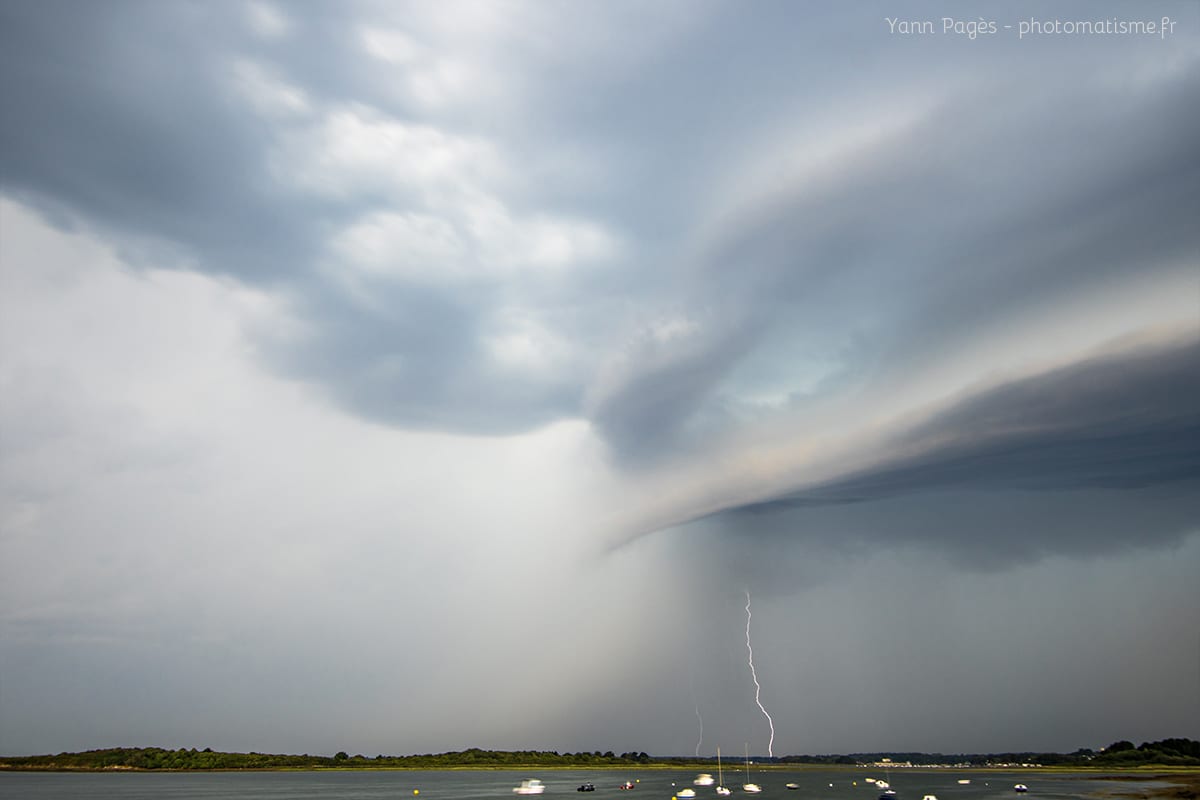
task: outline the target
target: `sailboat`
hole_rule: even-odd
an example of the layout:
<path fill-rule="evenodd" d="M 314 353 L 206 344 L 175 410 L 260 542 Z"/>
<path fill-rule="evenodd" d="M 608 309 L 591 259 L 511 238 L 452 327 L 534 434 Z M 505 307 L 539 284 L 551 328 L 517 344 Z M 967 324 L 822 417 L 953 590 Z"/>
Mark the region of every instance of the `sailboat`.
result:
<path fill-rule="evenodd" d="M 746 747 L 746 762 L 745 760 L 747 781 L 742 787 L 744 792 L 749 793 L 761 793 L 762 789 L 759 785 L 750 781 L 750 777 L 748 751 L 748 744 Z"/>
<path fill-rule="evenodd" d="M 715 789 L 716 793 L 721 796 L 729 796 L 733 791 L 723 785 L 723 773 L 721 761 L 720 747 L 717 748 L 718 768 L 718 784 Z"/>

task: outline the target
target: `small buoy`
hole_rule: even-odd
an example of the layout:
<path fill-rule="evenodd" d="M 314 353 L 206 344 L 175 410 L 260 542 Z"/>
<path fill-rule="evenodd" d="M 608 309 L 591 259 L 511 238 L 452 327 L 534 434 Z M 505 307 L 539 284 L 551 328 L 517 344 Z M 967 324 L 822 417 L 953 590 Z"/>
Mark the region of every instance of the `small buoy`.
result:
<path fill-rule="evenodd" d="M 419 794 L 419 789 L 413 789 L 413 794 L 414 796 Z"/>

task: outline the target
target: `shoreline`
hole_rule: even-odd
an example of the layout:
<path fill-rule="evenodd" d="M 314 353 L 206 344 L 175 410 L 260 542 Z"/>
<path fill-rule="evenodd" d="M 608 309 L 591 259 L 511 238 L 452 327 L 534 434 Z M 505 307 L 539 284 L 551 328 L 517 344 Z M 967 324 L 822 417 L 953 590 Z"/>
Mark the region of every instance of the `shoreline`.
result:
<path fill-rule="evenodd" d="M 556 764 L 468 765 L 435 767 L 371 766 L 290 767 L 204 768 L 149 768 L 120 765 L 93 767 L 46 765 L 14 765 L 0 762 L 0 772 L 103 773 L 181 773 L 302 772 L 525 772 L 533 770 L 544 772 L 650 772 L 703 770 L 716 765 L 701 761 L 626 765 Z M 905 767 L 904 772 L 931 773 L 951 772 L 980 775 L 1022 773 L 1066 780 L 1080 779 L 1113 781 L 1117 786 L 1098 796 L 1150 798 L 1200 798 L 1200 767 L 1154 767 L 1142 766 L 1123 769 L 1076 767 L 938 767 Z M 857 770 L 871 771 L 869 766 L 840 766 L 817 764 L 754 764 L 758 772 L 849 772 Z M 1124 791 L 1118 787 L 1122 781 L 1163 781 L 1174 785 L 1160 788 L 1132 787 Z"/>
<path fill-rule="evenodd" d="M 1153 770 L 1153 775 L 1135 773 L 1131 774 L 1116 774 L 1108 776 L 1096 776 L 1101 780 L 1110 780 L 1117 784 L 1113 789 L 1098 793 L 1096 797 L 1137 798 L 1144 800 L 1197 800 L 1200 796 L 1200 769 L 1185 769 L 1177 771 Z M 1169 785 L 1157 787 L 1129 787 L 1122 790 L 1119 782 L 1136 780 L 1161 781 Z"/>

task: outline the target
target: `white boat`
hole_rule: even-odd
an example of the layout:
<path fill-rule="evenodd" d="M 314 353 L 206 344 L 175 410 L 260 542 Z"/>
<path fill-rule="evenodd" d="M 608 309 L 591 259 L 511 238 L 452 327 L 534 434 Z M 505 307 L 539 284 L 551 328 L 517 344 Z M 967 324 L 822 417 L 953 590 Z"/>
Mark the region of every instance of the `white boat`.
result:
<path fill-rule="evenodd" d="M 723 771 L 721 761 L 720 747 L 717 748 L 718 768 L 718 782 L 715 790 L 718 795 L 723 796 L 729 796 L 733 791 L 723 785 Z"/>
<path fill-rule="evenodd" d="M 966 785 L 971 783 L 971 779 L 960 779 L 956 782 L 961 785 Z"/>
<path fill-rule="evenodd" d="M 685 788 L 680 790 L 676 794 L 676 798 L 695 798 L 696 794 L 695 790 L 690 788 Z"/>
<path fill-rule="evenodd" d="M 516 794 L 521 795 L 539 795 L 544 793 L 545 787 L 539 779 L 527 779 L 522 781 L 518 787 L 514 787 L 512 791 Z"/>
<path fill-rule="evenodd" d="M 708 773 L 701 773 L 693 780 L 693 784 L 697 786 L 710 786 L 714 785 L 714 779 L 712 775 Z"/>
<path fill-rule="evenodd" d="M 890 784 L 886 781 L 882 780 L 875 781 L 878 789 L 886 790 L 890 788 Z"/>
<path fill-rule="evenodd" d="M 1014 786 L 1014 790 L 1018 793 L 1025 793 L 1029 790 L 1026 785 L 1018 783 Z"/>
<path fill-rule="evenodd" d="M 792 790 L 799 790 L 799 785 L 790 781 L 789 783 L 785 784 L 785 789 Z"/>
<path fill-rule="evenodd" d="M 929 794 L 923 796 L 922 800 L 937 800 L 937 799 L 936 795 Z"/>
<path fill-rule="evenodd" d="M 757 794 L 762 792 L 762 788 L 757 784 L 750 781 L 750 777 L 748 751 L 748 746 L 747 744 L 745 762 L 747 781 L 742 787 L 743 791 L 747 793 Z"/>

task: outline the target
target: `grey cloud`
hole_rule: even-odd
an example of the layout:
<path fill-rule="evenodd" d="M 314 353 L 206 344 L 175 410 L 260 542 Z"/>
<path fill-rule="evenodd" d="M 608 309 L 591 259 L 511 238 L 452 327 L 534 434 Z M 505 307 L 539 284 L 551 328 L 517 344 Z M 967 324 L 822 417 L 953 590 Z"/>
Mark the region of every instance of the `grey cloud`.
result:
<path fill-rule="evenodd" d="M 704 329 L 700 334 L 684 333 L 676 340 L 659 341 L 652 331 L 642 331 L 623 353 L 622 368 L 615 386 L 593 401 L 588 414 L 619 457 L 636 460 L 650 453 L 674 453 L 689 446 L 683 426 L 693 420 L 720 381 L 752 345 L 757 332 L 752 325 L 730 324 L 718 312 L 704 315 L 699 323 Z"/>
<path fill-rule="evenodd" d="M 731 410 L 752 383 L 743 367 L 763 352 L 848 353 L 846 341 L 867 342 L 842 369 L 883 382 L 889 371 L 959 330 L 1018 308 L 1030 294 L 1069 294 L 1096 281 L 1195 251 L 1200 121 L 1192 103 L 1200 73 L 1193 64 L 1136 92 L 1104 84 L 1081 67 L 1052 80 L 1018 70 L 1003 82 L 948 97 L 913 129 L 895 133 L 839 165 L 837 182 L 799 180 L 725 231 L 693 262 L 683 256 L 705 181 L 721 177 L 713 167 L 749 158 L 754 135 L 835 89 L 780 84 L 784 23 L 772 27 L 772 46 L 728 71 L 709 64 L 685 80 L 713 95 L 711 103 L 689 105 L 654 81 L 682 81 L 701 51 L 731 47 L 729 36 L 749 22 L 720 9 L 658 58 L 652 81 L 631 73 L 607 82 L 579 73 L 587 91 L 558 79 L 525 88 L 530 113 L 515 121 L 446 112 L 454 130 L 491 137 L 526 161 L 543 134 L 615 157 L 618 179 L 649 169 L 654 181 L 602 179 L 569 188 L 551 174 L 506 188 L 515 211 L 535 213 L 552 201 L 633 237 L 631 251 L 600 275 L 585 271 L 553 287 L 556 333 L 577 346 L 571 369 L 548 380 L 499 366 L 480 355 L 497 305 L 543 292 L 542 278 L 512 277 L 502 286 L 482 279 L 467 287 L 370 286 L 382 300 L 379 310 L 362 312 L 318 273 L 332 230 L 371 210 L 406 210 L 414 199 L 306 194 L 276 183 L 271 149 L 288 124 L 264 122 L 230 99 L 228 64 L 247 55 L 293 81 L 316 102 L 364 102 L 404 120 L 421 122 L 423 111 L 380 79 L 356 40 L 362 7 L 337 12 L 309 7 L 286 38 L 256 41 L 241 21 L 243 7 L 119 4 L 6 6 L 0 87 L 8 108 L 0 125 L 0 177 L 6 187 L 57 213 L 75 214 L 124 234 L 128 247 L 175 249 L 177 257 L 158 260 L 287 290 L 321 341 L 263 348 L 280 371 L 322 383 L 352 412 L 395 425 L 497 433 L 524 430 L 562 416 L 588 415 L 626 464 L 685 453 L 742 417 Z M 619 341 L 625 301 L 646 317 L 679 306 L 705 328 L 686 343 L 648 349 L 635 331 L 632 343 Z M 804 29 L 825 52 L 831 39 L 815 34 L 824 25 L 858 41 L 883 22 L 864 11 L 850 19 L 823 13 Z M 602 365 L 624 346 L 638 365 L 601 387 Z M 749 99 L 743 82 L 752 78 L 763 84 L 762 101 Z M 774 108 L 766 102 L 795 88 L 798 97 Z M 918 72 L 936 63 L 925 57 L 913 63 Z M 714 111 L 731 103 L 746 114 Z M 790 16 L 784 5 L 763 13 Z"/>
<path fill-rule="evenodd" d="M 420 210 L 413 197 L 388 197 L 368 188 L 354 195 L 299 191 L 278 178 L 307 165 L 277 163 L 276 145 L 296 121 L 262 120 L 235 97 L 231 78 L 236 58 L 248 57 L 292 80 L 317 103 L 370 103 L 409 123 L 423 121 L 371 67 L 357 40 L 359 6 L 337 14 L 312 6 L 283 41 L 259 42 L 244 29 L 245 6 L 188 7 L 165 3 L 87 4 L 6 5 L 0 50 L 0 90 L 7 107 L 0 125 L 0 183 L 65 226 L 80 220 L 115 234 L 133 263 L 191 269 L 233 278 L 285 296 L 311 335 L 290 344 L 268 334 L 258 348 L 276 371 L 326 385 L 329 395 L 355 414 L 398 426 L 490 433 L 520 432 L 579 411 L 583 382 L 580 367 L 559 375 L 538 376 L 497 363 L 484 350 L 497 308 L 532 302 L 566 328 L 565 339 L 591 335 L 607 311 L 605 298 L 622 290 L 583 275 L 578 286 L 557 286 L 552 279 L 513 277 L 503 282 L 490 275 L 437 286 L 391 279 L 366 280 L 370 306 L 360 305 L 343 284 L 329 278 L 329 238 L 339 227 L 373 210 Z M 537 198 L 519 199 L 519 211 L 540 212 Z"/>
<path fill-rule="evenodd" d="M 1195 339 L 1104 357 L 992 388 L 961 400 L 879 446 L 882 453 L 900 453 L 872 465 L 777 497 L 724 510 L 705 524 L 716 530 L 845 548 L 857 544 L 934 544 L 965 564 L 994 566 L 1029 560 L 1050 553 L 1092 553 L 1175 543 L 1200 527 L 1200 345 Z"/>
<path fill-rule="evenodd" d="M 322 298 L 310 317 L 315 331 L 298 342 L 286 341 L 275 346 L 270 358 L 285 374 L 305 376 L 328 387 L 340 404 L 365 418 L 403 426 L 489 434 L 515 433 L 571 413 L 578 403 L 577 388 L 556 375 L 531 374 L 519 379 L 494 366 L 482 345 L 485 300 L 468 291 L 459 293 L 409 287 L 394 291 L 375 291 L 368 306 L 329 296 Z"/>
<path fill-rule="evenodd" d="M 202 270 L 261 280 L 287 273 L 306 261 L 317 232 L 302 219 L 315 211 L 311 204 L 268 188 L 264 134 L 239 106 L 229 102 L 221 56 L 209 46 L 228 37 L 217 18 L 175 5 L 148 3 L 112 4 L 51 3 L 37 6 L 17 3 L 5 5 L 0 87 L 6 108 L 0 128 L 0 179 L 9 190 L 29 195 L 34 202 L 76 215 L 131 238 L 132 242 L 176 251 L 175 259 L 158 259 L 159 264 L 182 260 Z"/>
<path fill-rule="evenodd" d="M 849 155 L 833 176 L 804 177 L 785 191 L 776 191 L 729 228 L 686 272 L 687 289 L 699 309 L 720 309 L 716 328 L 743 331 L 743 337 L 709 336 L 707 349 L 687 355 L 689 391 L 676 402 L 669 388 L 680 381 L 674 364 L 658 375 L 641 373 L 603 409 L 602 424 L 636 456 L 654 452 L 664 426 L 686 427 L 691 416 L 713 410 L 745 389 L 733 367 L 756 351 L 818 346 L 835 353 L 851 341 L 869 342 L 870 358 L 848 365 L 879 387 L 902 378 L 907 365 L 962 333 L 1008 318 L 1034 300 L 1070 305 L 1077 294 L 1112 279 L 1170 267 L 1200 250 L 1200 235 L 1190 220 L 1200 215 L 1200 113 L 1183 99 L 1200 91 L 1200 70 L 1195 65 L 1145 91 L 1134 92 L 1077 76 L 1031 85 L 1025 81 L 949 98 L 914 125 Z M 653 414 L 646 413 L 647 402 L 659 402 Z"/>
<path fill-rule="evenodd" d="M 1136 488 L 1200 478 L 1200 347 L 1194 339 L 1171 347 L 1111 355 L 996 387 L 967 398 L 897 438 L 893 446 L 906 455 L 836 479 L 775 503 L 851 502 L 944 487 L 1037 489 Z"/>
<path fill-rule="evenodd" d="M 943 487 L 841 504 L 762 504 L 750 512 L 735 511 L 700 520 L 684 527 L 683 533 L 698 537 L 696 548 L 704 556 L 690 561 L 699 580 L 716 580 L 725 570 L 735 570 L 747 584 L 772 595 L 796 595 L 833 580 L 857 561 L 905 553 L 928 562 L 923 570 L 913 569 L 914 574 L 948 568 L 960 573 L 1000 573 L 1058 558 L 1086 561 L 1099 558 L 1122 559 L 1135 552 L 1162 553 L 1195 541 L 1198 531 L 1200 481 L 1191 480 L 1122 491 L 1086 488 L 1050 492 L 997 488 Z M 761 557 L 764 547 L 773 555 L 768 560 Z"/>

